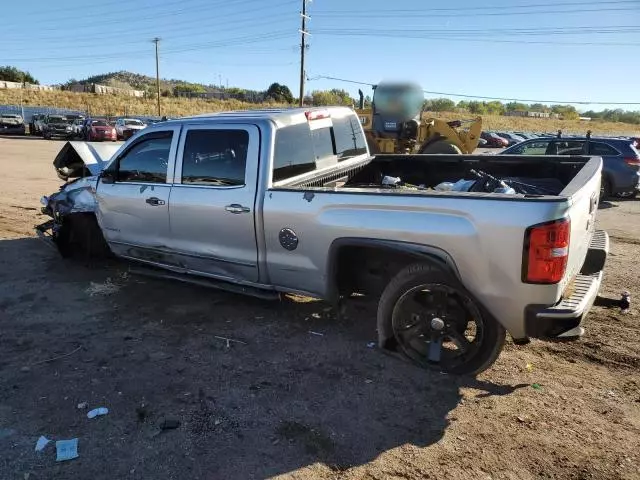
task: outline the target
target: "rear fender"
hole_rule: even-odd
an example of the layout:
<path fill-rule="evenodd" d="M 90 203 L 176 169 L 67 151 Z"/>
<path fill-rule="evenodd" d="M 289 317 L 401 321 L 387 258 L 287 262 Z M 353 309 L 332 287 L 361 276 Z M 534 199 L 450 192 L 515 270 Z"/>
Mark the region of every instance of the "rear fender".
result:
<path fill-rule="evenodd" d="M 425 245 L 389 240 L 372 239 L 360 238 L 342 238 L 333 241 L 329 250 L 327 272 L 326 299 L 332 302 L 337 302 L 339 298 L 338 280 L 339 258 L 340 251 L 346 247 L 358 247 L 373 248 L 391 253 L 398 253 L 412 257 L 412 261 L 419 262 L 421 261 L 430 263 L 447 272 L 456 278 L 460 280 L 460 275 L 457 267 L 452 257 L 446 252 L 439 248 Z"/>

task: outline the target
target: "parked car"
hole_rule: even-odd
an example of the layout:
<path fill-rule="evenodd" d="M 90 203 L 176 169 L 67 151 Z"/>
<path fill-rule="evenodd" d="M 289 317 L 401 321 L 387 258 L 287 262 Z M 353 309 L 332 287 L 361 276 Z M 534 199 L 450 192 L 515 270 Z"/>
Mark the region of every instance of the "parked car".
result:
<path fill-rule="evenodd" d="M 518 132 L 513 132 L 519 137 L 520 137 L 525 140 L 533 139 L 538 137 L 537 135 L 532 133 Z"/>
<path fill-rule="evenodd" d="M 37 119 L 34 121 L 34 125 L 36 132 L 36 134 L 41 136 L 43 134 L 44 126 L 47 114 L 39 114 Z"/>
<path fill-rule="evenodd" d="M 73 132 L 70 121 L 63 115 L 54 115 L 50 114 L 45 117 L 43 128 L 43 138 L 49 140 L 56 137 L 69 139 L 73 139 Z"/>
<path fill-rule="evenodd" d="M 76 118 L 72 123 L 72 128 L 74 136 L 75 137 L 79 138 L 83 138 L 84 137 L 83 132 L 83 126 L 85 122 L 85 118 L 80 117 L 82 118 Z"/>
<path fill-rule="evenodd" d="M 0 114 L 0 133 L 5 134 L 23 135 L 26 134 L 26 127 L 22 116 L 17 114 Z"/>
<path fill-rule="evenodd" d="M 481 132 L 481 138 L 487 141 L 486 147 L 499 148 L 504 148 L 508 146 L 508 141 L 505 139 L 492 132 Z"/>
<path fill-rule="evenodd" d="M 88 141 L 117 141 L 116 129 L 105 119 L 91 119 L 87 122 L 85 122 L 85 139 Z"/>
<path fill-rule="evenodd" d="M 145 128 L 148 126 L 139 119 L 125 118 L 116 119 L 115 126 L 118 139 L 127 139 L 137 132 Z"/>
<path fill-rule="evenodd" d="M 515 145 L 525 140 L 524 138 L 509 132 L 495 132 L 497 135 L 507 140 L 509 146 Z"/>
<path fill-rule="evenodd" d="M 41 127 L 42 125 L 41 120 L 47 115 L 41 114 L 33 114 L 29 123 L 29 134 L 32 135 L 40 135 L 41 133 Z"/>
<path fill-rule="evenodd" d="M 403 354 L 419 365 L 451 373 L 476 373 L 489 367 L 500 354 L 507 330 L 517 344 L 526 343 L 530 337 L 571 339 L 585 332 L 580 324 L 598 293 L 609 242 L 606 232 L 593 232 L 602 162 L 598 157 L 555 158 L 514 156 L 457 155 L 454 163 L 448 155 L 370 155 L 358 116 L 346 107 L 231 112 L 160 122 L 132 137 L 106 162 L 94 149 L 68 143 L 53 163 L 58 174 L 73 181 L 42 201 L 51 220 L 38 229 L 50 235 L 63 255 L 109 253 L 153 267 L 148 273 L 223 289 L 275 300 L 283 291 L 337 302 L 357 292 L 379 301 L 377 317 L 378 346 Z M 557 174 L 555 190 L 544 195 L 528 195 L 548 168 Z"/>
<path fill-rule="evenodd" d="M 640 188 L 640 152 L 635 148 L 632 140 L 628 139 L 602 138 L 570 137 L 568 138 L 540 138 L 523 142 L 507 149 L 500 153 L 507 155 L 589 155 L 602 157 L 603 161 L 601 192 L 600 196 L 602 200 L 614 195 L 625 197 L 636 196 Z"/>

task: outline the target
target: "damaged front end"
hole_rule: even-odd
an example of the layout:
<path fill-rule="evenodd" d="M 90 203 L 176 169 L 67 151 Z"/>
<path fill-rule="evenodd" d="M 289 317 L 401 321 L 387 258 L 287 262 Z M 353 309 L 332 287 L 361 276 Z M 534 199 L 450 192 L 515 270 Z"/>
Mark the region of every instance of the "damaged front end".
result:
<path fill-rule="evenodd" d="M 41 198 L 42 207 L 41 212 L 52 219 L 35 227 L 40 237 L 53 241 L 63 257 L 69 257 L 81 252 L 86 256 L 105 256 L 109 250 L 98 225 L 95 214 L 97 208 L 96 189 L 100 173 L 111 157 L 117 150 L 119 146 L 95 146 L 82 142 L 67 142 L 53 162 L 58 177 L 66 181 L 59 191 Z"/>

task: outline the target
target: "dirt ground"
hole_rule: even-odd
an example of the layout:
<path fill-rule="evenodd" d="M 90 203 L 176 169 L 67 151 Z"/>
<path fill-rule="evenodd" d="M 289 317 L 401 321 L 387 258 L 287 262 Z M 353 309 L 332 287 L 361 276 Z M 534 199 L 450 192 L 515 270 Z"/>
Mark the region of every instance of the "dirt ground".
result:
<path fill-rule="evenodd" d="M 534 343 L 520 348 L 509 343 L 493 368 L 476 378 L 455 377 L 421 370 L 367 346 L 376 339 L 374 309 L 366 304 L 350 305 L 346 317 L 337 318 L 326 304 L 299 299 L 273 303 L 171 282 L 129 275 L 127 264 L 91 265 L 62 260 L 50 246 L 33 236 L 33 225 L 40 222 L 39 198 L 61 186 L 50 163 L 63 142 L 0 138 L 0 381 L 0 479 L 244 479 L 273 477 L 297 479 L 640 479 L 640 310 L 635 303 L 631 315 L 621 315 L 619 309 L 595 306 L 586 323 L 587 335 L 574 343 Z M 609 202 L 599 212 L 599 224 L 611 233 L 612 248 L 601 296 L 617 300 L 622 290 L 630 290 L 633 301 L 640 298 L 640 200 Z M 78 459 L 57 463 L 53 443 L 35 453 L 36 440 L 42 435 L 54 440 L 79 438 Z M 110 409 L 108 415 L 88 420 L 81 403 Z"/>

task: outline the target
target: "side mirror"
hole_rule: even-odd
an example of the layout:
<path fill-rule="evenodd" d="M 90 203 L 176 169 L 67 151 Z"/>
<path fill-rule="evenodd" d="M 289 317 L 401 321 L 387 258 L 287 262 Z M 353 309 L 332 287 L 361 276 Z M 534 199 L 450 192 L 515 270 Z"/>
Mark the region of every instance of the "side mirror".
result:
<path fill-rule="evenodd" d="M 112 184 L 116 181 L 115 180 L 114 172 L 104 170 L 100 173 L 99 178 L 103 184 Z"/>

